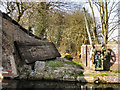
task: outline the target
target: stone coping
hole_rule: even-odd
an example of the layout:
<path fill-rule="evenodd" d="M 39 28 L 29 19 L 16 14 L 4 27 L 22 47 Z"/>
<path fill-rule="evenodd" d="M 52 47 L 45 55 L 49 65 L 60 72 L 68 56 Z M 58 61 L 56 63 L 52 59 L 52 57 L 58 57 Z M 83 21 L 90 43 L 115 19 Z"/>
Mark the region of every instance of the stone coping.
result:
<path fill-rule="evenodd" d="M 38 80 L 36 81 L 41 80 L 45 80 L 58 81 L 63 81 L 67 82 L 65 81 L 70 82 L 76 82 L 85 83 L 89 83 L 102 84 L 120 84 L 120 78 L 116 76 L 99 76 L 95 77 L 87 76 L 77 76 L 79 77 L 74 78 L 76 77 L 68 77 L 70 78 L 66 77 L 61 78 L 63 79 L 55 78 L 46 78 L 48 79 L 40 78 L 33 78 L 35 79 L 31 78 L 27 79 L 28 80 Z M 22 78 L 22 80 L 27 80 L 23 78 Z"/>
<path fill-rule="evenodd" d="M 120 83 L 120 80 L 118 76 L 98 76 L 94 77 L 88 76 L 78 76 L 77 79 L 77 81 L 85 83 L 85 82 L 92 83 Z"/>

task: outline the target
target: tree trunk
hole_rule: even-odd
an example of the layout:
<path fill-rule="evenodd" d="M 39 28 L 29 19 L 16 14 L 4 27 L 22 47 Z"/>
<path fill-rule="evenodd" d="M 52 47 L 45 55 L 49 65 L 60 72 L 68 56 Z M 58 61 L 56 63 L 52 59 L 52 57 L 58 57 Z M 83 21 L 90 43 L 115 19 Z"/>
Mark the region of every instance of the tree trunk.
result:
<path fill-rule="evenodd" d="M 107 4 L 107 0 L 105 0 L 105 42 L 103 43 L 107 44 L 108 36 L 108 15 Z"/>
<path fill-rule="evenodd" d="M 108 36 L 108 15 L 107 4 L 107 0 L 105 0 L 105 2 L 102 1 L 104 0 L 102 0 L 99 2 L 100 10 L 100 16 L 101 22 L 101 26 L 103 37 L 103 43 L 106 44 L 107 44 Z"/>
<path fill-rule="evenodd" d="M 97 35 L 96 26 L 95 18 L 93 8 L 91 4 L 90 0 L 88 0 L 92 13 L 92 17 L 93 25 L 93 35 L 95 43 L 96 44 L 98 44 L 99 43 Z"/>

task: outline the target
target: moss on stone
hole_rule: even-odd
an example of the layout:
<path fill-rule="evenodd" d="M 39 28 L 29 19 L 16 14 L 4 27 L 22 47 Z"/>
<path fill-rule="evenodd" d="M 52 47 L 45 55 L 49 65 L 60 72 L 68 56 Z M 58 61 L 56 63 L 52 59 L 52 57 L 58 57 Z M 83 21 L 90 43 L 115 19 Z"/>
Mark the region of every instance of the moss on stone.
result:
<path fill-rule="evenodd" d="M 46 65 L 53 68 L 58 67 L 63 67 L 65 63 L 66 64 L 75 64 L 71 61 L 62 61 L 57 60 L 53 61 L 48 61 L 47 60 Z"/>

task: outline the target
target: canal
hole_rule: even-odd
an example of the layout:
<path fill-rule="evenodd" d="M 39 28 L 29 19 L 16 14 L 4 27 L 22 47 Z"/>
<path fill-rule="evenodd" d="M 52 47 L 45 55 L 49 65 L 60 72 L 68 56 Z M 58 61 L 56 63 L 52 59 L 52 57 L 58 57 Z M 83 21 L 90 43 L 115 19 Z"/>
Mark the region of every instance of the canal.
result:
<path fill-rule="evenodd" d="M 33 80 L 35 81 L 29 80 L 3 80 L 3 81 L 0 85 L 0 90 L 5 90 L 10 88 L 13 89 L 26 88 L 41 89 L 39 88 L 44 89 L 50 89 L 48 88 L 52 89 L 50 88 L 55 89 L 63 89 L 67 88 L 68 89 L 72 89 L 70 88 L 77 90 L 119 90 L 120 88 L 120 84 L 95 84 L 91 83 L 93 84 L 88 83 L 72 82 L 55 81 L 51 81 L 41 80 L 37 81 Z"/>

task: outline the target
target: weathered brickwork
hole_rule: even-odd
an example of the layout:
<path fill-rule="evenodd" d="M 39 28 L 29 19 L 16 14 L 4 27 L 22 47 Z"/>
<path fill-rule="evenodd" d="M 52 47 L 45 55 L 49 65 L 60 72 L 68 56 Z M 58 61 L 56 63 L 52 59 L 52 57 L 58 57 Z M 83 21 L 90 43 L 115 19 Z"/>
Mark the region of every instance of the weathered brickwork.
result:
<path fill-rule="evenodd" d="M 2 43 L 2 65 L 4 68 L 3 72 L 4 71 L 8 71 L 8 69 L 10 69 L 17 66 L 17 68 L 21 68 L 24 64 L 31 64 L 36 62 L 37 61 L 41 60 L 43 61 L 53 59 L 61 56 L 60 54 L 53 43 L 48 41 L 49 40 L 42 40 L 38 37 L 34 35 L 27 30 L 25 29 L 7 15 L 3 13 L 0 10 L 0 18 L 2 22 L 2 24 L 0 23 L 2 25 L 2 29 L 0 33 L 0 36 L 2 32 L 2 38 L 0 39 Z M 13 65 L 10 61 L 14 62 L 15 59 L 16 66 L 15 65 L 10 68 L 11 64 Z M 13 60 L 10 60 L 12 56 L 13 57 L 15 57 L 11 59 Z M 14 70 L 13 72 L 15 72 Z"/>
<path fill-rule="evenodd" d="M 104 63 L 104 67 L 111 70 L 118 70 L 119 66 L 119 60 L 118 56 L 119 58 L 118 49 L 118 44 L 107 44 L 107 46 L 106 46 L 109 52 L 109 59 L 105 60 Z M 82 45 L 81 50 L 81 56 L 83 65 L 87 66 L 85 67 L 90 67 L 90 51 L 92 47 L 91 45 Z M 100 51 L 101 49 L 101 45 L 96 45 L 95 47 L 97 51 Z"/>
<path fill-rule="evenodd" d="M 0 17 L 0 62 L 2 62 L 2 17 Z M 0 69 L 2 67 L 2 63 L 0 63 Z M 0 16 L 2 15 L 1 13 Z M 1 71 L 0 70 L 0 72 L 1 72 Z"/>

